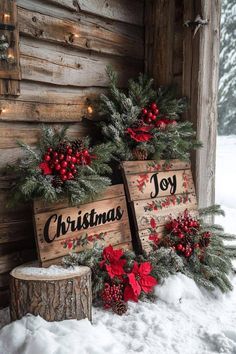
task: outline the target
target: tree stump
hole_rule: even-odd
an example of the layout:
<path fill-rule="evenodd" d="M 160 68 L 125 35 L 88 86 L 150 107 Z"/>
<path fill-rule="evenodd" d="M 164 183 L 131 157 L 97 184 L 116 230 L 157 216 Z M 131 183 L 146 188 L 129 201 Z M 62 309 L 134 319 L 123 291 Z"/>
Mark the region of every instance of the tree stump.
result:
<path fill-rule="evenodd" d="M 30 263 L 16 267 L 10 274 L 10 290 L 11 292 L 10 307 L 11 320 L 15 320 L 21 318 L 28 313 L 35 315 L 39 315 L 47 321 L 59 321 L 67 319 L 75 319 L 79 320 L 87 317 L 90 321 L 92 316 L 91 310 L 92 300 L 91 275 L 90 268 L 78 266 L 71 268 L 65 268 L 57 266 L 52 266 L 48 268 L 40 268 L 37 263 Z"/>

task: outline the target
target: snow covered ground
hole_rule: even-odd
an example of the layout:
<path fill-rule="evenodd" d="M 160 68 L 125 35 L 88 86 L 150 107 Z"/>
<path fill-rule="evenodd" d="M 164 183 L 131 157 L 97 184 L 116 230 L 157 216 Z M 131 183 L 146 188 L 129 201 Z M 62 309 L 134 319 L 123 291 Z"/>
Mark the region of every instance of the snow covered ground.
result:
<path fill-rule="evenodd" d="M 163 286 L 157 286 L 156 291 L 158 298 L 157 303 L 130 303 L 128 312 L 121 317 L 99 309 L 94 309 L 93 316 L 93 326 L 87 320 L 77 321 L 73 320 L 54 323 L 48 323 L 39 317 L 27 316 L 20 320 L 6 326 L 0 331 L 0 354 L 110 354 L 130 354 L 134 353 L 151 354 L 215 354 L 219 353 L 230 354 L 236 354 L 236 277 L 232 280 L 235 286 L 235 290 L 231 294 L 223 295 L 218 292 L 211 294 L 199 289 L 194 282 L 183 275 L 180 274 L 169 278 Z M 236 152 L 236 136 L 232 137 L 222 137 L 218 138 L 217 163 L 217 202 L 221 203 L 227 213 L 226 219 L 218 218 L 217 222 L 224 224 L 228 232 L 236 232 L 236 192 L 232 187 L 236 178 L 236 167 L 233 163 Z M 0 313 L 0 326 L 8 321 L 8 309 Z"/>

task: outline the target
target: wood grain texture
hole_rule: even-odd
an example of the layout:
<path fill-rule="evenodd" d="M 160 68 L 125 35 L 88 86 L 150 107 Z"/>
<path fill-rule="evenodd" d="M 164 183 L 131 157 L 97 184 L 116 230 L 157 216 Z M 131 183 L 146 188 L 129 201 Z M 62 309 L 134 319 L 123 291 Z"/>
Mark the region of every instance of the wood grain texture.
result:
<path fill-rule="evenodd" d="M 20 319 L 28 313 L 30 313 L 36 316 L 39 315 L 47 321 L 58 321 L 70 319 L 75 319 L 80 320 L 85 318 L 92 319 L 92 314 L 91 310 L 92 302 L 92 295 L 91 272 L 88 267 L 80 267 L 78 274 L 68 275 L 63 278 L 52 276 L 48 277 L 45 279 L 36 276 L 24 277 L 19 272 L 19 267 L 11 272 L 10 288 L 11 292 L 10 307 L 10 314 L 12 320 Z"/>
<path fill-rule="evenodd" d="M 184 1 L 184 21 L 195 18 L 197 14 L 201 14 L 202 18 L 210 20 L 208 25 L 201 28 L 194 38 L 193 33 L 188 27 L 184 31 L 184 52 L 183 75 L 183 86 L 182 91 L 190 100 L 189 110 L 186 115 L 193 122 L 196 129 L 198 138 L 203 142 L 204 148 L 199 150 L 196 154 L 193 154 L 193 162 L 194 174 L 198 199 L 200 208 L 214 203 L 215 185 L 215 162 L 216 140 L 217 112 L 218 77 L 219 59 L 219 53 L 220 9 L 220 1 L 211 2 L 204 0 L 196 1 Z"/>
<path fill-rule="evenodd" d="M 2 0 L 0 4 L 0 13 L 3 14 L 5 13 L 10 15 L 9 21 L 8 23 L 14 26 L 14 30 L 1 30 L 0 33 L 1 36 L 5 36 L 9 45 L 6 54 L 8 58 L 12 56 L 13 60 L 0 60 L 0 95 L 9 95 L 14 96 L 19 94 L 20 88 L 19 81 L 21 78 L 20 64 L 19 43 L 19 31 L 17 15 L 17 7 L 16 0 Z"/>
<path fill-rule="evenodd" d="M 197 213 L 197 202 L 190 164 L 177 160 L 169 161 L 146 161 L 124 162 L 121 164 L 121 168 L 128 198 L 130 211 L 133 219 L 133 225 L 132 234 L 134 246 L 138 252 L 146 251 L 150 251 L 155 243 L 155 237 L 162 238 L 164 225 L 170 220 L 170 217 L 176 218 L 187 209 L 192 213 Z M 164 185 L 161 181 L 165 181 Z M 152 177 L 155 176 L 155 181 Z"/>
<path fill-rule="evenodd" d="M 104 0 L 77 0 L 78 4 L 80 10 L 83 11 L 94 14 L 114 20 L 123 21 L 121 22 L 126 22 L 138 25 L 143 25 L 143 12 L 144 2 L 141 0 L 128 0 L 130 1 L 122 0 L 108 0 L 110 1 Z"/>
<path fill-rule="evenodd" d="M 145 18 L 145 48 L 146 52 L 145 57 L 145 68 L 147 73 L 154 78 L 156 85 L 168 85 L 172 83 L 173 77 L 173 64 L 174 56 L 173 58 L 174 36 L 175 12 L 175 1 L 171 0 L 152 0 L 146 1 Z"/>
<path fill-rule="evenodd" d="M 58 44 L 75 49 L 89 52 L 93 51 L 95 52 L 121 56 L 127 56 L 143 60 L 144 50 L 143 32 L 141 29 L 134 27 L 125 25 L 121 28 L 116 23 L 108 24 L 105 22 L 101 25 L 97 22 L 82 16 L 80 17 L 80 21 L 71 21 L 41 14 L 37 12 L 30 12 L 19 7 L 19 18 L 20 34 L 26 36 Z"/>
<path fill-rule="evenodd" d="M 15 267 L 25 262 L 36 259 L 36 254 L 35 250 L 24 250 L 16 252 L 15 252 L 4 255 L 0 257 L 0 274 L 3 274 L 10 271 Z"/>
<path fill-rule="evenodd" d="M 194 192 L 194 186 L 192 177 L 191 170 L 179 170 L 175 171 L 168 171 L 145 173 L 147 172 L 140 172 L 136 174 L 131 174 L 126 176 L 126 181 L 129 192 L 128 197 L 129 201 L 146 199 L 155 198 L 156 190 L 153 177 L 156 175 L 158 179 L 158 185 L 159 190 L 158 195 L 159 197 L 166 196 L 173 194 L 189 193 Z M 174 178 L 176 181 L 176 190 L 172 194 L 173 186 L 169 185 L 168 178 L 174 183 Z M 161 184 L 165 179 L 165 184 L 163 183 L 163 189 L 161 189 Z"/>
<path fill-rule="evenodd" d="M 39 258 L 42 263 L 59 258 L 68 254 L 72 251 L 79 252 L 93 247 L 95 243 L 105 246 L 123 244 L 127 242 L 131 242 L 131 236 L 126 202 L 123 185 L 108 187 L 105 193 L 95 201 L 75 207 L 68 206 L 68 202 L 63 203 L 63 201 L 52 206 L 48 205 L 45 206 L 41 201 L 34 202 L 34 216 L 36 241 Z"/>

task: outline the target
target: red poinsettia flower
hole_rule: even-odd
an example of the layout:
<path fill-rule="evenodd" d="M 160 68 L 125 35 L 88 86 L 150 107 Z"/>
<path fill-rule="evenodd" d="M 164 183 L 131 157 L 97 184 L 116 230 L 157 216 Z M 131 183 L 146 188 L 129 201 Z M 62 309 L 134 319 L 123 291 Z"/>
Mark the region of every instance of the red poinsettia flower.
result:
<path fill-rule="evenodd" d="M 125 274 L 125 272 L 123 268 L 126 262 L 126 260 L 121 258 L 123 255 L 123 250 L 120 249 L 115 251 L 111 245 L 103 249 L 103 259 L 100 263 L 100 267 L 106 266 L 105 267 L 106 269 L 110 277 L 110 278 L 114 278 L 115 276 L 120 277 L 124 274 Z"/>
<path fill-rule="evenodd" d="M 154 218 L 151 218 L 150 223 L 150 224 L 153 230 L 154 229 L 158 226 L 157 225 L 156 222 Z"/>
<path fill-rule="evenodd" d="M 137 142 L 145 142 L 150 140 L 154 136 L 150 133 L 150 129 L 151 131 L 153 127 L 151 126 L 142 126 L 144 127 L 132 128 L 128 128 L 126 129 L 126 133 L 128 133 L 130 135 L 131 139 L 135 140 Z"/>
<path fill-rule="evenodd" d="M 52 170 L 46 162 L 43 162 L 39 164 L 39 167 L 42 171 L 44 175 L 50 175 L 52 174 Z"/>
<path fill-rule="evenodd" d="M 157 284 L 157 280 L 149 274 L 151 273 L 152 267 L 150 263 L 148 262 L 143 262 L 139 266 L 137 262 L 134 262 L 134 266 L 133 267 L 132 272 L 127 274 L 129 283 L 126 287 L 124 291 L 124 300 L 126 301 L 131 300 L 137 302 L 141 291 L 143 291 L 146 293 L 150 293 L 155 285 Z"/>

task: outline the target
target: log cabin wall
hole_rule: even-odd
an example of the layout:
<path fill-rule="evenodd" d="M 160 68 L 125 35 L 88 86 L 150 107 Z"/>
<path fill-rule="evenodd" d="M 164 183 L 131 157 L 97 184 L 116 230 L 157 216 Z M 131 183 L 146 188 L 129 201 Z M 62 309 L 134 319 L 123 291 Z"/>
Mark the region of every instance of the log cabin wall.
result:
<path fill-rule="evenodd" d="M 127 78 L 137 75 L 144 68 L 144 28 L 143 24 L 144 10 L 143 1 L 136 0 L 16 0 L 18 25 L 19 33 L 19 55 L 21 78 L 20 82 L 14 82 L 16 88 L 12 91 L 13 81 L 6 78 L 0 78 L 0 169 L 3 169 L 6 163 L 15 163 L 20 156 L 21 152 L 15 141 L 22 140 L 31 144 L 35 143 L 39 133 L 41 123 L 60 125 L 71 122 L 70 134 L 75 136 L 86 135 L 90 129 L 89 125 L 82 122 L 84 116 L 92 121 L 97 118 L 87 112 L 88 106 L 106 89 L 108 82 L 105 72 L 106 65 L 112 65 L 120 76 L 120 85 L 124 86 Z M 32 221 L 32 211 L 30 205 L 22 205 L 13 209 L 6 208 L 7 197 L 10 183 L 9 177 L 1 174 L 0 181 L 0 308 L 8 305 L 8 273 L 15 266 L 35 257 L 35 252 Z M 3 4 L 15 0 L 1 0 Z"/>

